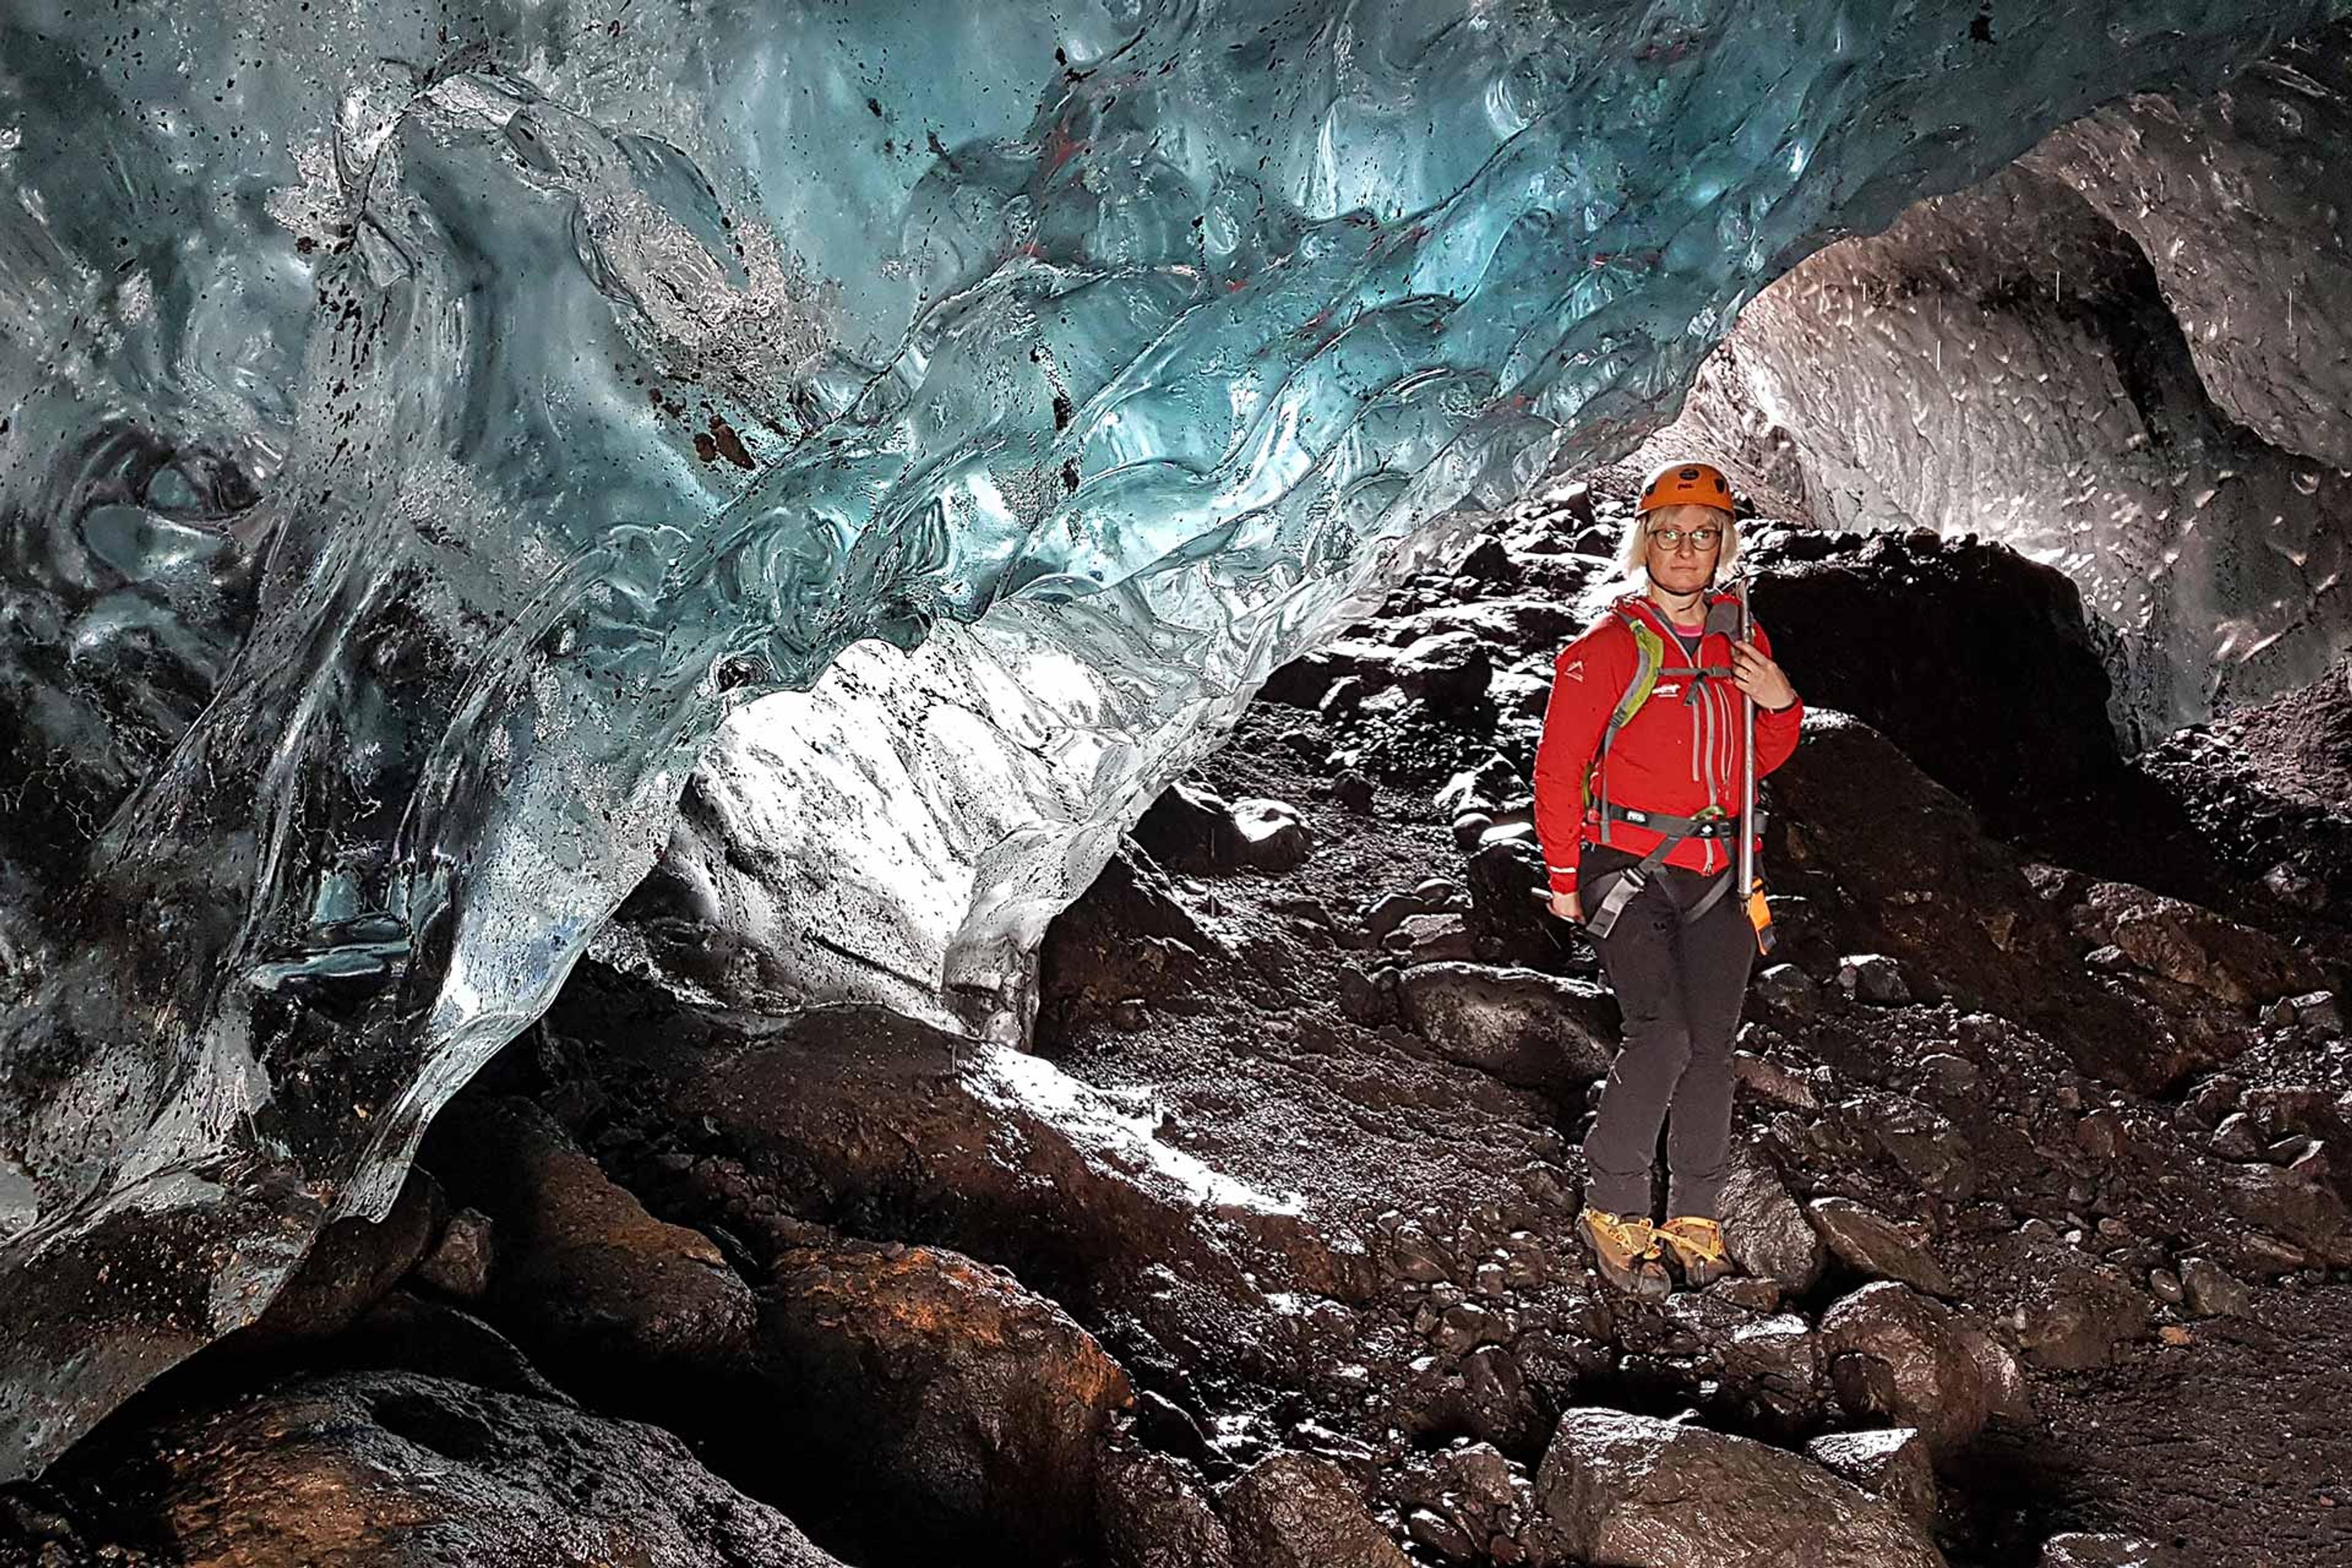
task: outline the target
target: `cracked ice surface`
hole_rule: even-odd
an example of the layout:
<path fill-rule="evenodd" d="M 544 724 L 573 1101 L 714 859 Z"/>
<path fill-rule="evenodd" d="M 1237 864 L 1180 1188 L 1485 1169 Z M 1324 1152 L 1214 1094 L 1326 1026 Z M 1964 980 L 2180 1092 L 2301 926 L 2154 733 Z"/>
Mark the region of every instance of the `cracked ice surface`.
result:
<path fill-rule="evenodd" d="M 1502 501 L 1550 463 L 1617 452 L 1646 428 L 1745 300 L 1832 234 L 1883 225 L 1916 193 L 1975 179 L 2101 100 L 2134 89 L 2195 90 L 2340 8 L 2320 0 L 2217 8 L 2179 0 L 2051 0 L 2002 13 L 2021 46 L 1979 41 L 1973 0 L 1806 9 L 1757 4 L 1077 3 L 593 9 L 583 5 L 89 6 L 8 0 L 0 22 L 0 509 L 5 531 L 6 840 L 0 862 L 0 1479 L 36 1469 L 149 1376 L 257 1314 L 330 1215 L 381 1211 L 432 1111 L 535 1014 L 667 837 L 682 790 L 728 710 L 881 639 L 843 674 L 910 683 L 868 709 L 816 698 L 804 733 L 859 734 L 855 754 L 791 762 L 852 807 L 825 817 L 713 792 L 823 839 L 776 886 L 780 907 L 856 865 L 832 981 L 1019 1023 L 1024 943 L 1161 781 L 1219 733 L 1258 679 L 1378 588 L 1455 508 Z M 962 682 L 968 717 L 932 722 L 921 692 Z"/>

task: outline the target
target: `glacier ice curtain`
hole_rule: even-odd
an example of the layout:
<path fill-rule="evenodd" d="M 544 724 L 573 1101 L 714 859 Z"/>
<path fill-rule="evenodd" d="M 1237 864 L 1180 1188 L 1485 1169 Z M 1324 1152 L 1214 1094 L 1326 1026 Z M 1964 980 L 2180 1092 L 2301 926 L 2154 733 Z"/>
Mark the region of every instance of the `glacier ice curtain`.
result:
<path fill-rule="evenodd" d="M 936 662 L 907 677 L 970 694 L 944 729 L 907 700 L 825 717 L 927 787 L 875 790 L 803 868 L 816 898 L 825 856 L 904 858 L 908 920 L 869 898 L 832 957 L 907 1005 L 1018 1033 L 1026 948 L 1160 783 L 1216 736 L 1254 686 L 1472 505 L 1497 503 L 1554 463 L 1621 450 L 1659 418 L 1744 301 L 1814 247 L 2001 165 L 2053 126 L 2134 88 L 2196 88 L 2342 8 L 2318 0 L 2216 6 L 2179 0 L 1736 4 L 1729 0 L 1182 0 L 435 5 L 0 2 L 0 700 L 13 734 L 0 770 L 0 1479 L 34 1471 L 145 1379 L 257 1313 L 328 1217 L 381 1209 L 433 1110 L 535 1014 L 667 837 L 684 783 L 730 706 L 817 680 L 845 648 L 887 645 Z"/>

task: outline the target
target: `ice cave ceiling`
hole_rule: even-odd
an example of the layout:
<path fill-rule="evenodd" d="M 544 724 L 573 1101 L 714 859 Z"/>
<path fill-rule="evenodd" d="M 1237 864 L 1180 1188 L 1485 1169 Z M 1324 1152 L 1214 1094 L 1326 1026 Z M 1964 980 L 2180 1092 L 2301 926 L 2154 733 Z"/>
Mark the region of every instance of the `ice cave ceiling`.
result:
<path fill-rule="evenodd" d="M 1477 3 L 503 5 L 0 4 L 0 519 L 5 525 L 0 799 L 0 1479 L 35 1470 L 149 1377 L 257 1313 L 326 1219 L 386 1204 L 425 1121 L 488 1056 L 530 1021 L 660 852 L 670 892 L 741 932 L 764 1004 L 857 996 L 1017 1037 L 1034 939 L 1166 781 L 1216 742 L 1257 682 L 1447 537 L 1447 518 L 1503 502 L 1551 468 L 1623 452 L 1664 420 L 1745 304 L 1817 250 L 2028 160 L 1996 186 L 1904 220 L 1877 261 L 1987 310 L 1988 285 L 2079 255 L 2051 295 L 2075 335 L 1995 325 L 2048 362 L 1948 420 L 1924 416 L 1916 367 L 1954 340 L 1921 326 L 1853 333 L 1870 259 L 1838 251 L 1717 380 L 1724 440 L 1773 441 L 1828 517 L 1957 526 L 1970 477 L 2022 453 L 2081 510 L 2106 501 L 2079 476 L 2110 437 L 2179 449 L 2115 482 L 2148 517 L 2231 482 L 2245 492 L 2201 548 L 2305 554 L 2290 574 L 2221 574 L 2231 604 L 2172 595 L 2149 615 L 2264 618 L 2341 554 L 2310 522 L 2347 456 L 2342 72 L 2291 44 L 2340 21 L 2342 3 Z M 2000 436 L 2100 368 L 2130 383 L 2137 431 L 2091 403 L 2046 440 Z M 2079 547 L 2083 521 L 2018 514 L 2022 542 Z M 2128 619 L 2128 574 L 2089 590 Z"/>

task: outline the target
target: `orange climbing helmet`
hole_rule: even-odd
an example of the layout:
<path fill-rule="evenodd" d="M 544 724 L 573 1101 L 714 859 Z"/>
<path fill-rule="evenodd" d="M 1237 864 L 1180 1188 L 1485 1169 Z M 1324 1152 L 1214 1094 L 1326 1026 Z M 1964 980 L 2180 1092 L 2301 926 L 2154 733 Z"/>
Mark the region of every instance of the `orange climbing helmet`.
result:
<path fill-rule="evenodd" d="M 1731 488 L 1722 471 L 1704 462 L 1668 464 L 1652 475 L 1642 489 L 1637 509 L 1637 517 L 1667 506 L 1696 503 L 1733 514 L 1735 508 Z"/>

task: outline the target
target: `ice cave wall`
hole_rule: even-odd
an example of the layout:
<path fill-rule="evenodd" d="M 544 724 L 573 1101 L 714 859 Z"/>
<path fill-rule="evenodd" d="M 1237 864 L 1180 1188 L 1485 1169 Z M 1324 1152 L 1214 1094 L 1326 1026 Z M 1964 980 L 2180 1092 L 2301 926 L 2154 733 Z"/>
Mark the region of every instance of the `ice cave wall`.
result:
<path fill-rule="evenodd" d="M 1996 538 L 2068 572 L 2111 640 L 2119 727 L 2135 742 L 2314 680 L 2352 640 L 2352 220 L 2336 195 L 2352 121 L 2351 36 L 2340 26 L 2254 64 L 2202 100 L 2139 95 L 2053 132 L 2016 164 L 1973 190 L 1922 202 L 1883 235 L 1839 243 L 1802 263 L 1754 302 L 1703 371 L 1668 437 L 1717 450 L 1827 526 L 1927 529 Z"/>
<path fill-rule="evenodd" d="M 2023 49 L 1985 40 L 1975 5 L 1337 5 L 723 6 L 613 18 L 577 5 L 78 7 L 17 0 L 0 9 L 0 512 L 9 538 L 5 700 L 13 723 L 0 1062 L 0 1477 L 34 1469 L 148 1376 L 256 1314 L 330 1215 L 380 1210 L 433 1110 L 532 1016 L 666 839 L 686 782 L 727 711 L 767 689 L 841 682 L 792 725 L 855 744 L 824 753 L 843 813 L 715 786 L 707 800 L 827 837 L 778 862 L 781 909 L 880 843 L 901 868 L 836 909 L 857 949 L 803 994 L 869 986 L 1017 1027 L 1024 946 L 1165 778 L 1217 735 L 1259 679 L 1366 599 L 1460 507 L 1497 504 L 1553 462 L 1617 451 L 1640 434 L 1754 290 L 1828 237 L 1885 224 L 1913 194 L 1980 178 L 2048 129 L 2135 88 L 2197 93 L 2341 6 L 2039 4 L 2015 15 Z M 761 746 L 756 725 L 728 743 L 709 778 Z"/>

